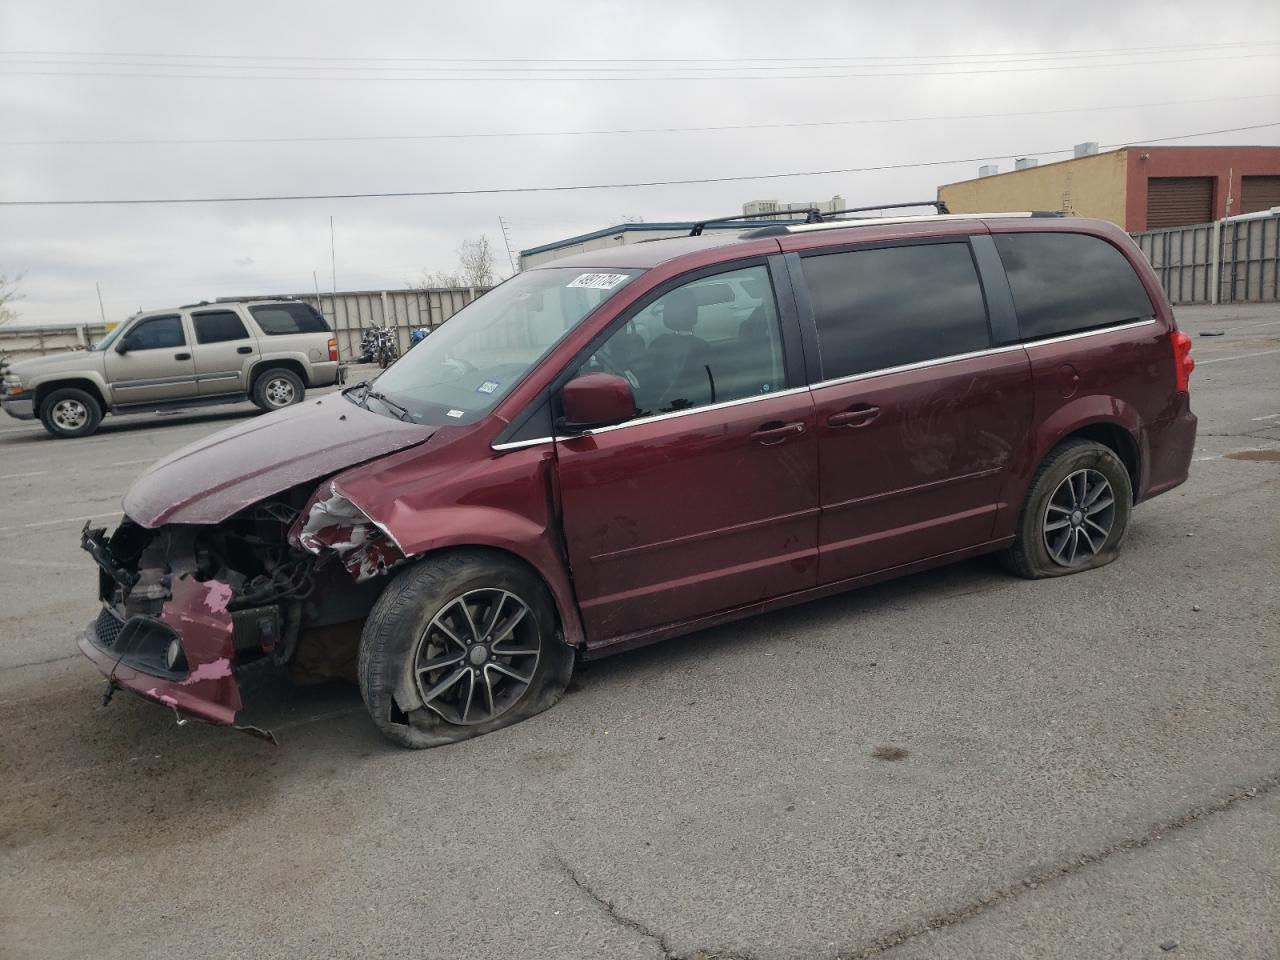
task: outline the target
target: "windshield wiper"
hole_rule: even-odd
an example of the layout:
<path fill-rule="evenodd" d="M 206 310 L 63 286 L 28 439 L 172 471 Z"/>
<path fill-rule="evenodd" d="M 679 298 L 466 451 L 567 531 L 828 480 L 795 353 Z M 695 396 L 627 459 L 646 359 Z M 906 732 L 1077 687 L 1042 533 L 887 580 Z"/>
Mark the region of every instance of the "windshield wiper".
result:
<path fill-rule="evenodd" d="M 403 421 L 411 421 L 412 417 L 408 408 L 396 402 L 391 400 L 384 394 L 374 390 L 370 387 L 365 392 L 362 398 L 361 405 L 367 409 L 367 400 L 371 397 L 381 403 L 397 415 L 398 418 Z"/>

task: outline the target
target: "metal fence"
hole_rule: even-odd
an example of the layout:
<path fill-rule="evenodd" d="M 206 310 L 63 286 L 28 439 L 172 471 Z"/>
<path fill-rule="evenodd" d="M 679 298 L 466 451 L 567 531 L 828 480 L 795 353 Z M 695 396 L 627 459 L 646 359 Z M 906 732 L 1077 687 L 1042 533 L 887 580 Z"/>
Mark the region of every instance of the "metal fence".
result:
<path fill-rule="evenodd" d="M 490 288 L 472 287 L 348 292 L 292 295 L 291 298 L 309 303 L 322 313 L 335 331 L 342 360 L 352 360 L 358 355 L 361 333 L 368 324 L 385 325 L 395 330 L 402 352 L 408 349 L 410 330 L 423 327 L 433 330 Z M 101 323 L 75 325 L 37 326 L 12 324 L 0 327 L 0 355 L 12 361 L 84 348 L 105 335 L 107 327 Z M 217 300 L 268 299 L 279 295 L 256 295 L 251 297 L 224 297 Z"/>
<path fill-rule="evenodd" d="M 1271 213 L 1227 219 L 1210 223 L 1147 231 L 1132 235 L 1155 270 L 1170 301 L 1175 304 L 1274 302 L 1278 300 L 1277 290 L 1280 285 L 1280 214 Z"/>

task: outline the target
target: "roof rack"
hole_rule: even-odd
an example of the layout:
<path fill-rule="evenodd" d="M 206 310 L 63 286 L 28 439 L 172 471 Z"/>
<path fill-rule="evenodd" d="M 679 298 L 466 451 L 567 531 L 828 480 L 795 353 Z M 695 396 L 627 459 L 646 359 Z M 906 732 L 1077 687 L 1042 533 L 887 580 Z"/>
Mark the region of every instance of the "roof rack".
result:
<path fill-rule="evenodd" d="M 938 215 L 945 215 L 950 213 L 946 203 L 940 200 L 932 200 L 928 201 L 895 203 L 842 209 L 828 212 L 820 216 L 823 218 L 844 214 L 929 206 L 934 207 Z"/>
<path fill-rule="evenodd" d="M 817 208 L 796 208 L 763 213 L 743 214 L 707 219 L 694 223 L 688 236 L 693 237 L 700 236 L 706 226 L 719 223 L 728 223 L 740 220 L 753 220 L 761 218 L 805 214 L 805 223 L 817 223 L 822 222 L 822 212 Z"/>

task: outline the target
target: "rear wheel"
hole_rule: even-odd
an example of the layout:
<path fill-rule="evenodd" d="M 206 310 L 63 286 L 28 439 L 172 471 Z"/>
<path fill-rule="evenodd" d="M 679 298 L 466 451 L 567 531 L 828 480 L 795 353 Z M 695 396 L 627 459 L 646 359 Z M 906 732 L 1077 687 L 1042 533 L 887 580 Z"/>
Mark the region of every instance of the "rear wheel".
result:
<path fill-rule="evenodd" d="M 101 406 L 95 398 L 85 391 L 74 388 L 64 388 L 53 391 L 41 404 L 40 417 L 45 429 L 53 436 L 59 438 L 70 438 L 86 436 L 95 432 L 102 419 Z"/>
<path fill-rule="evenodd" d="M 399 574 L 385 590 L 367 620 L 361 639 L 358 668 L 361 692 L 374 723 L 390 739 L 405 747 L 424 748 L 460 741 L 519 722 L 555 704 L 567 686 L 574 665 L 574 651 L 559 638 L 553 604 L 542 582 L 522 565 L 488 552 L 467 550 L 427 559 Z"/>
<path fill-rule="evenodd" d="M 283 368 L 272 368 L 259 375 L 254 384 L 253 395 L 254 402 L 261 408 L 268 411 L 279 409 L 301 402 L 305 395 L 305 389 L 301 380 L 293 371 Z"/>
<path fill-rule="evenodd" d="M 1132 486 L 1127 469 L 1112 450 L 1096 442 L 1074 437 L 1055 448 L 1036 472 L 1022 509 L 1014 544 L 1005 555 L 1006 565 L 1015 573 L 1029 579 L 1059 576 L 1100 567 L 1114 560 L 1126 535 L 1132 508 Z"/>

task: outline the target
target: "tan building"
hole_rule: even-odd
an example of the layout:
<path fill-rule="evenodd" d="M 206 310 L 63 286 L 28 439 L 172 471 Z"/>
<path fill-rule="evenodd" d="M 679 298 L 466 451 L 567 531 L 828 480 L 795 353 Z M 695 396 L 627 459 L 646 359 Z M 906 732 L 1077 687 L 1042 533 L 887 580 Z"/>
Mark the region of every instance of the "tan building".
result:
<path fill-rule="evenodd" d="M 1080 144 L 1073 159 L 1041 165 L 1030 159 L 1018 159 L 1016 170 L 1002 174 L 986 166 L 978 178 L 940 186 L 937 195 L 953 213 L 1041 210 L 1109 220 L 1130 232 L 1208 222 L 1229 216 L 1266 210 L 1280 204 L 1280 147 L 1128 147 L 1096 154 L 1096 144 Z"/>

